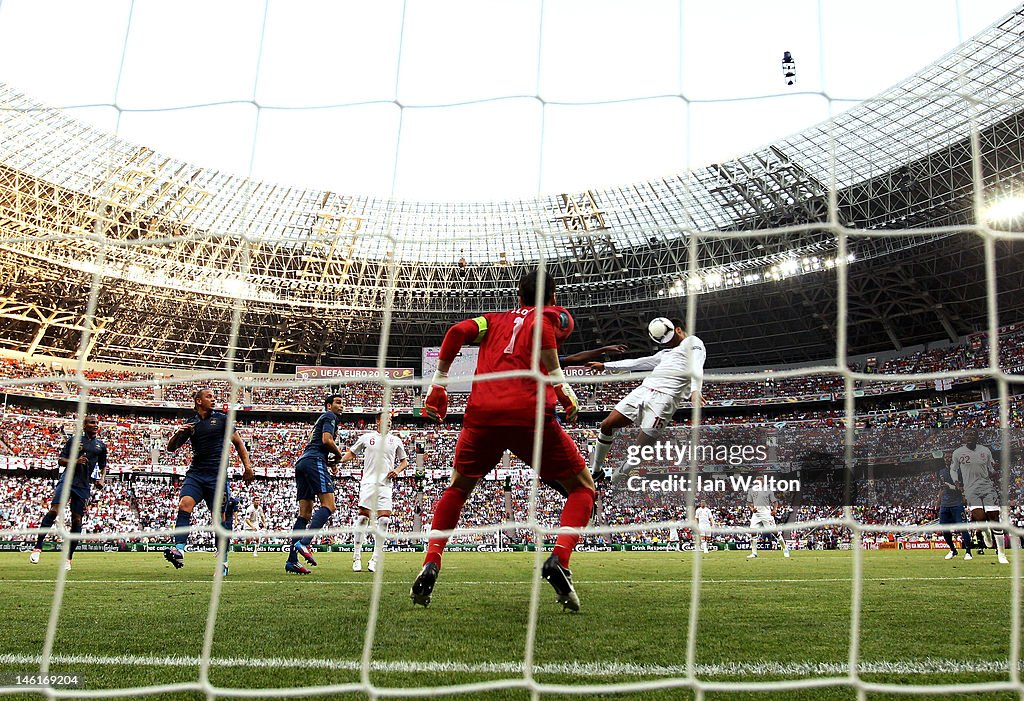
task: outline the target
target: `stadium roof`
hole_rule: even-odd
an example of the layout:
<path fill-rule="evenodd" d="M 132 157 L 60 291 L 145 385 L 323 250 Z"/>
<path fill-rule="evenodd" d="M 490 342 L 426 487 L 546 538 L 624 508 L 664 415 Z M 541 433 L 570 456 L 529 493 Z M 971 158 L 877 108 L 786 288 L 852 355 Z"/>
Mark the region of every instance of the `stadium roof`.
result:
<path fill-rule="evenodd" d="M 89 357 L 112 362 L 221 367 L 228 352 L 258 367 L 378 356 L 383 309 L 390 309 L 391 338 L 384 358 L 409 363 L 454 319 L 477 310 L 510 307 L 516 278 L 542 258 L 561 281 L 560 301 L 588 320 L 580 326 L 580 343 L 637 342 L 648 314 L 678 312 L 690 291 L 698 293 L 698 331 L 728 364 L 744 365 L 814 360 L 834 355 L 837 265 L 849 270 L 850 353 L 909 345 L 986 328 L 983 248 L 976 206 L 1019 187 L 1023 129 L 1019 77 L 1024 74 L 1024 15 L 1017 11 L 896 87 L 823 124 L 736 159 L 668 178 L 601 190 L 556 194 L 530 201 L 461 204 L 408 202 L 273 185 L 194 166 L 85 126 L 4 86 L 0 93 L 0 243 L 5 251 L 1 314 L 16 322 L 4 342 L 14 349 L 74 356 L 95 282 L 99 284 Z M 1009 241 L 995 251 L 1001 292 L 1020 290 L 1020 258 Z M 1020 302 L 1003 295 L 1000 323 L 1020 320 Z M 849 232 L 846 254 L 840 256 L 839 232 Z M 241 315 L 237 338 L 232 335 L 232 317 Z"/>

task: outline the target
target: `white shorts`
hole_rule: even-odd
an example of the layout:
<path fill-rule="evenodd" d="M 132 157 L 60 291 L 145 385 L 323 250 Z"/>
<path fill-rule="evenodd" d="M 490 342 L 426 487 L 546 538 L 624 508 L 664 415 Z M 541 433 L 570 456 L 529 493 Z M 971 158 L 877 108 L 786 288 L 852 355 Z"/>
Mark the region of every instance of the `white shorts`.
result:
<path fill-rule="evenodd" d="M 614 409 L 631 420 L 634 425 L 642 429 L 650 429 L 659 430 L 666 426 L 670 423 L 677 408 L 677 403 L 675 397 L 641 385 L 632 391 L 616 405 Z"/>
<path fill-rule="evenodd" d="M 392 499 L 393 491 L 391 484 L 381 484 L 379 485 L 372 483 L 361 483 L 358 506 L 372 512 L 387 511 L 392 511 L 393 503 Z"/>
<path fill-rule="evenodd" d="M 754 513 L 751 518 L 750 527 L 760 527 L 776 528 L 776 522 L 774 516 L 769 513 L 768 514 Z"/>
<path fill-rule="evenodd" d="M 968 505 L 968 510 L 981 509 L 988 511 L 999 511 L 999 502 L 998 495 L 994 492 L 988 492 L 969 492 L 965 493 L 965 499 Z"/>
<path fill-rule="evenodd" d="M 709 535 L 712 527 L 710 522 L 698 521 L 697 528 L 699 534 L 703 536 L 705 535 Z"/>

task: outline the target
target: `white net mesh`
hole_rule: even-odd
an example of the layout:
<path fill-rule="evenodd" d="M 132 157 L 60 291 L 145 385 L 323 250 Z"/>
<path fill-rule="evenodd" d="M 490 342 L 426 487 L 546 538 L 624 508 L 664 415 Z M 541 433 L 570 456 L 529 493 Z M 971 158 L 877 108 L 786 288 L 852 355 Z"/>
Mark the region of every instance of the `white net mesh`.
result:
<path fill-rule="evenodd" d="M 531 579 L 490 584 L 530 586 L 520 660 L 407 660 L 378 644 L 378 630 L 388 625 L 387 593 L 398 583 L 381 567 L 369 587 L 361 658 L 289 657 L 287 645 L 268 647 L 265 658 L 216 655 L 228 592 L 219 566 L 214 571 L 198 655 L 76 654 L 56 647 L 69 574 L 59 569 L 40 652 L 0 654 L 3 666 L 36 665 L 43 676 L 57 668 L 186 667 L 183 681 L 102 690 L 102 696 L 196 691 L 211 697 L 362 693 L 374 697 L 526 691 L 532 696 L 689 690 L 698 698 L 709 692 L 775 692 L 842 688 L 853 693 L 948 694 L 1002 692 L 1024 695 L 1020 677 L 1020 563 L 1017 552 L 1015 448 L 1021 408 L 1010 387 L 1020 381 L 1020 328 L 1007 326 L 999 311 L 1019 289 L 999 289 L 997 280 L 1011 281 L 1018 234 L 982 215 L 998 191 L 1013 194 L 1020 171 L 1019 79 L 1024 62 L 1019 11 L 896 87 L 818 126 L 713 167 L 652 181 L 579 193 L 487 204 L 414 202 L 278 184 L 192 165 L 193 142 L 172 157 L 83 125 L 7 86 L 0 87 L 0 160 L 3 208 L 5 346 L 26 354 L 63 358 L 65 365 L 4 380 L 12 396 L 76 397 L 70 435 L 80 435 L 85 412 L 101 403 L 133 407 L 187 405 L 195 388 L 211 385 L 228 406 L 229 431 L 245 406 L 316 408 L 323 390 L 339 387 L 349 406 L 405 413 L 416 409 L 423 380 L 386 375 L 402 345 L 438 343 L 408 321 L 417 312 L 449 316 L 508 304 L 517 273 L 538 263 L 568 280 L 566 298 L 579 319 L 592 302 L 685 305 L 687 330 L 703 336 L 702 310 L 710 296 L 752 286 L 796 284 L 813 275 L 835 276 L 834 299 L 800 301 L 807 314 L 818 314 L 833 360 L 772 373 L 783 398 L 828 394 L 844 401 L 820 440 L 846 469 L 861 463 L 858 399 L 887 389 L 986 378 L 994 389 L 974 415 L 1001 447 L 1001 526 L 1012 535 L 1006 624 L 996 659 L 864 659 L 865 541 L 890 532 L 933 533 L 936 525 L 866 517 L 864 503 L 840 502 L 782 526 L 784 533 L 850 532 L 849 570 L 829 580 L 850 583 L 846 661 L 788 661 L 738 655 L 734 663 L 700 661 L 706 581 L 701 548 L 693 549 L 685 615 L 675 619 L 678 662 L 551 660 L 537 648 L 548 590 L 537 574 L 545 554 L 536 547 Z M 866 307 L 852 269 L 926 246 L 961 246 L 981 269 L 979 365 L 922 362 L 890 374 L 851 368 L 849 333 Z M 113 99 L 89 109 L 111 111 L 118 125 L 136 115 L 184 109 L 201 117 L 207 103 L 231 109 L 252 131 L 243 171 L 260 174 L 259 131 L 294 127 L 285 116 L 294 103 L 265 104 L 260 96 L 263 51 L 285 13 L 268 2 L 238 33 L 251 50 L 232 71 L 252 79 L 246 90 L 222 92 L 214 80 L 184 104 L 122 103 L 118 91 L 142 77 L 123 61 L 133 50 L 134 7 L 126 18 Z M 431 151 L 402 151 L 409 129 L 426 129 L 433 106 L 399 101 L 398 85 L 418 70 L 399 31 L 396 46 L 376 49 L 397 62 L 395 93 L 329 96 L 315 105 L 347 120 L 382 119 L 379 104 L 397 113 L 396 157 L 370 179 L 392 193 L 430 167 Z M 281 365 L 331 356 L 309 340 L 329 331 L 342 333 L 382 374 L 367 380 L 284 380 L 271 374 Z M 615 100 L 547 100 L 545 62 L 539 59 L 535 82 L 486 101 L 526 102 L 525 114 L 539 118 L 534 151 L 541 184 L 554 128 L 578 103 L 631 114 Z M 298 687 L 248 688 L 214 683 L 216 669 L 269 670 L 298 664 L 330 673 L 359 673 L 357 680 Z M 496 519 L 456 533 L 465 537 L 527 532 L 536 544 L 559 532 L 539 483 L 531 474 L 528 498 L 509 524 Z M 663 518 L 614 522 L 587 530 L 594 538 L 697 529 L 692 490 Z M 706 375 L 713 408 L 740 406 L 744 390 L 766 383 L 759 369 Z M 643 375 L 574 379 L 589 407 L 606 409 Z M 668 121 L 706 103 L 724 109 L 729 100 L 681 92 L 677 86 L 626 101 L 664 100 Z M 155 417 L 141 432 L 151 464 L 179 464 L 161 452 L 174 424 Z M 246 426 L 252 449 L 302 441 L 296 426 Z M 118 526 L 89 536 L 95 542 L 171 536 L 175 531 L 140 521 L 134 530 Z M 310 173 L 308 156 L 344 158 L 352 144 L 321 151 L 319 142 L 299 144 L 301 168 Z M 697 406 L 692 425 L 676 430 L 694 445 L 712 441 Z M 799 416 L 773 423 L 752 410 L 745 423 L 767 431 L 799 428 Z M 291 537 L 290 522 L 265 532 L 233 532 L 235 539 Z M 199 510 L 191 534 L 227 533 Z M 716 530 L 734 538 L 773 530 L 730 523 Z M 843 101 L 824 88 L 808 92 L 833 114 Z M 388 685 L 386 674 L 423 673 L 418 686 Z M 55 527 L 66 556 L 72 532 L 62 518 Z M 388 534 L 399 543 L 419 543 L 423 534 L 406 531 Z M 337 516 L 323 536 L 352 534 Z M 260 476 L 281 478 L 289 468 L 263 464 Z M 45 696 L 86 696 L 100 692 L 45 689 Z M 476 682 L 442 683 L 444 674 L 476 675 Z M 220 472 L 232 472 L 235 457 L 225 444 Z M 400 26 L 420 6 L 394 6 Z M 927 684 L 927 675 L 940 673 L 966 681 Z M 42 531 L 13 528 L 0 531 L 5 539 Z M 685 140 L 692 143 L 700 120 L 688 119 Z M 477 101 L 456 94 L 446 101 L 464 108 Z M 684 462 L 695 481 L 702 466 L 695 457 Z M 633 260 L 605 273 L 600 261 Z M 775 338 L 755 334 L 745 342 L 769 345 Z M 683 21 L 668 30 L 683 45 Z M 259 376 L 246 365 L 269 357 Z M 998 674 L 998 681 L 975 681 L 977 674 Z M 196 70 L 187 57 L 174 70 Z M 68 477 L 59 501 L 72 497 Z M 545 29 L 543 5 L 535 26 Z M 223 501 L 223 479 L 213 502 Z"/>

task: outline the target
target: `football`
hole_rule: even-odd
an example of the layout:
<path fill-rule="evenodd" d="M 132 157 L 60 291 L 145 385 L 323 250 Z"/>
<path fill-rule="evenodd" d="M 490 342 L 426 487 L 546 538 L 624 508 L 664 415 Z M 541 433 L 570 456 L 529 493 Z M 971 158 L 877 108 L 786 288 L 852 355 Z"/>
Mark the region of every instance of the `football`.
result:
<path fill-rule="evenodd" d="M 651 340 L 660 345 L 664 344 L 671 340 L 674 335 L 675 325 L 670 319 L 663 317 L 659 317 L 652 320 L 648 326 L 648 332 Z"/>

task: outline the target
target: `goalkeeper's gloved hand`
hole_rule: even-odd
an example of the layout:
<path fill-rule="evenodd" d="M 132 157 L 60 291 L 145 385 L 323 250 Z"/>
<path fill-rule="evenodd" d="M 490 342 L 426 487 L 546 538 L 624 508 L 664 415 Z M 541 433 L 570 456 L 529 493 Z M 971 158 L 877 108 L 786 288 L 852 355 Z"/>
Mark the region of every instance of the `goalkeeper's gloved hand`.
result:
<path fill-rule="evenodd" d="M 424 405 L 420 413 L 421 416 L 437 422 L 443 421 L 447 413 L 448 405 L 447 388 L 439 383 L 449 376 L 446 372 L 436 371 L 428 392 Z"/>
<path fill-rule="evenodd" d="M 565 379 L 563 371 L 559 368 L 552 372 L 549 372 L 549 376 L 562 381 L 558 384 L 554 385 L 554 390 L 557 400 L 564 410 L 566 414 L 565 419 L 569 422 L 575 421 L 579 412 L 579 401 L 571 385 L 564 381 Z"/>

